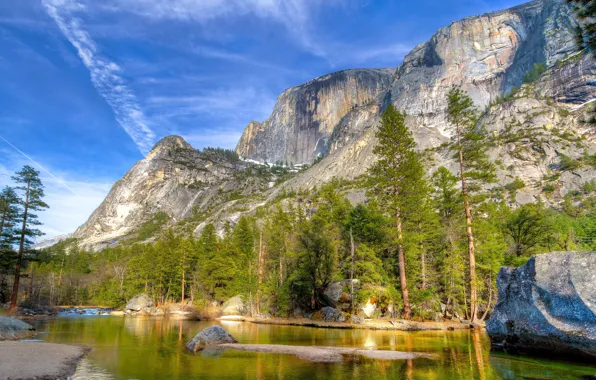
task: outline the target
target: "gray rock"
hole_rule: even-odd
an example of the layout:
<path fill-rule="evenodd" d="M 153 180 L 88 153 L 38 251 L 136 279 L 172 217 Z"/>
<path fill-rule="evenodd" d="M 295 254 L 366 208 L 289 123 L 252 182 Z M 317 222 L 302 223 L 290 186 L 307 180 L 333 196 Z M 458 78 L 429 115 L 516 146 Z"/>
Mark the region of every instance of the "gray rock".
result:
<path fill-rule="evenodd" d="M 238 295 L 231 298 L 223 304 L 222 311 L 222 315 L 227 316 L 240 315 L 244 315 L 248 313 L 248 308 L 244 300 L 243 296 Z"/>
<path fill-rule="evenodd" d="M 193 352 L 201 351 L 207 347 L 215 346 L 226 343 L 237 343 L 237 340 L 220 326 L 219 325 L 215 325 L 205 329 L 200 332 L 190 341 L 186 345 L 187 349 Z"/>
<path fill-rule="evenodd" d="M 360 324 L 364 323 L 364 318 L 360 316 L 352 315 L 351 318 L 351 322 L 354 324 Z"/>
<path fill-rule="evenodd" d="M 596 360 L 596 252 L 555 252 L 533 257 L 521 268 L 502 268 L 498 276 L 499 300 L 486 326 L 489 335 L 493 344 L 509 350 L 536 351 L 571 355 Z"/>
<path fill-rule="evenodd" d="M 153 302 L 149 296 L 145 294 L 141 294 L 132 298 L 126 305 L 125 310 L 131 312 L 145 312 L 149 313 L 153 311 L 154 306 Z"/>
<path fill-rule="evenodd" d="M 329 306 L 333 307 L 337 307 L 337 304 L 341 302 L 347 303 L 351 302 L 351 298 L 349 292 L 351 288 L 351 282 L 348 278 L 347 280 L 345 280 L 334 282 L 328 285 L 325 289 L 323 293 L 324 302 Z M 360 280 L 354 278 L 353 282 L 354 286 L 354 290 L 357 291 L 360 287 Z"/>
<path fill-rule="evenodd" d="M 322 319 L 327 322 L 344 322 L 345 318 L 343 314 L 338 310 L 334 308 L 328 307 L 324 307 L 320 310 L 322 317 Z"/>
<path fill-rule="evenodd" d="M 12 340 L 25 338 L 30 337 L 36 334 L 34 327 L 25 322 L 13 318 L 5 317 L 0 316 L 0 340 Z"/>

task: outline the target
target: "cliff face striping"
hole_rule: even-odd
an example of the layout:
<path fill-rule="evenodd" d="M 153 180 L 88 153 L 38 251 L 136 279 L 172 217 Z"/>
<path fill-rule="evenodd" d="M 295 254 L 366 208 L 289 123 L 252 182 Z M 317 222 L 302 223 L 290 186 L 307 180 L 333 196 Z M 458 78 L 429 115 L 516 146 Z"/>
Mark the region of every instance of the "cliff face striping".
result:
<path fill-rule="evenodd" d="M 243 157 L 263 162 L 274 163 L 278 161 L 297 164 L 310 163 L 319 155 L 328 150 L 329 139 L 337 123 L 353 108 L 362 105 L 377 102 L 380 95 L 386 92 L 393 78 L 393 69 L 363 69 L 361 70 L 348 70 L 326 75 L 300 86 L 288 89 L 279 97 L 270 117 L 262 123 L 252 121 L 246 128 L 236 148 L 237 153 Z"/>

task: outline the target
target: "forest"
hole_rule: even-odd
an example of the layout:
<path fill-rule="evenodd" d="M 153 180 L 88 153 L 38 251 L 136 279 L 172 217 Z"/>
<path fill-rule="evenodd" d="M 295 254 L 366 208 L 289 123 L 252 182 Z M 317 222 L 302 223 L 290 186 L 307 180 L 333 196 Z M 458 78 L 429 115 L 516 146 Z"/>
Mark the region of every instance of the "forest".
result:
<path fill-rule="evenodd" d="M 198 236 L 188 236 L 167 228 L 160 232 L 160 227 L 168 221 L 168 214 L 157 214 L 141 232 L 142 238 L 97 251 L 78 247 L 75 239 L 68 239 L 44 250 L 32 250 L 30 238 L 38 235 L 36 216 L 30 212 L 48 207 L 43 201 L 43 187 L 36 171 L 28 166 L 16 175 L 17 189 L 7 188 L 0 195 L 1 231 L 0 301 L 23 306 L 48 305 L 95 305 L 118 307 L 137 294 L 146 292 L 160 305 L 182 302 L 203 310 L 241 293 L 248 300 L 251 314 L 285 317 L 314 312 L 324 305 L 323 291 L 331 282 L 356 278 L 360 283 L 353 295 L 354 305 L 362 305 L 371 300 L 378 305 L 375 316 L 423 320 L 452 317 L 474 321 L 486 319 L 497 300 L 496 276 L 501 266 L 519 266 L 534 254 L 562 250 L 596 250 L 596 183 L 587 183 L 582 191 L 568 193 L 558 209 L 539 202 L 512 207 L 515 191 L 525 186 L 519 178 L 504 187 L 496 183 L 495 166 L 484 152 L 490 141 L 485 130 L 477 123 L 478 113 L 470 98 L 458 88 L 449 93 L 449 118 L 455 137 L 447 148 L 459 168 L 457 176 L 445 167 L 428 170 L 432 163 L 427 152 L 418 151 L 411 133 L 405 125 L 405 116 L 391 105 L 384 111 L 377 135 L 378 143 L 374 152 L 379 159 L 363 177 L 353 181 L 337 180 L 308 191 L 282 191 L 275 201 L 239 218 L 235 224 L 205 224 Z M 346 195 L 350 189 L 366 189 L 366 202 L 353 205 Z"/>

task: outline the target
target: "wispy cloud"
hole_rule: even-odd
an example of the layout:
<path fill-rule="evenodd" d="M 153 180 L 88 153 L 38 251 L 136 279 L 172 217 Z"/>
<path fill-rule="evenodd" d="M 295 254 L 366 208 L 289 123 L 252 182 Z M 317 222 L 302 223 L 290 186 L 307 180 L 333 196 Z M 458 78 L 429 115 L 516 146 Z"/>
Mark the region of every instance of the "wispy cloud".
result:
<path fill-rule="evenodd" d="M 322 7 L 345 2 L 342 0 L 199 0 L 106 0 L 92 5 L 105 11 L 120 12 L 126 12 L 156 20 L 173 20 L 192 21 L 204 23 L 226 17 L 237 17 L 249 15 L 253 15 L 259 18 L 272 20 L 281 24 L 303 48 L 317 56 L 326 57 L 326 51 L 320 44 L 311 21 L 318 10 Z"/>
<path fill-rule="evenodd" d="M 58 178 L 47 169 L 32 158 L 28 155 L 19 149 L 3 137 L 1 135 L 0 138 L 1 139 L 7 144 L 38 167 L 59 183 L 64 187 L 75 195 L 80 196 L 77 192 L 70 187 L 63 181 Z"/>
<path fill-rule="evenodd" d="M 75 13 L 85 9 L 85 5 L 74 0 L 42 0 L 47 12 L 56 23 L 64 35 L 76 49 L 80 57 L 90 73 L 93 84 L 99 93 L 111 107 L 115 115 L 116 120 L 132 139 L 138 147 L 141 153 L 146 154 L 153 146 L 155 139 L 155 134 L 148 125 L 147 121 L 136 97 L 120 74 L 121 69 L 117 64 L 102 56 L 99 52 L 95 43 L 89 34 L 84 28 L 80 19 L 75 17 Z"/>
<path fill-rule="evenodd" d="M 45 194 L 44 201 L 49 204 L 50 208 L 38 214 L 42 224 L 40 228 L 46 235 L 39 239 L 40 240 L 67 233 L 71 233 L 87 220 L 89 216 L 101 203 L 111 188 L 111 179 L 104 180 L 79 178 L 54 168 L 46 169 L 46 165 L 40 174 L 40 178 L 45 187 Z M 0 184 L 5 185 L 12 185 L 11 176 L 24 165 L 30 164 L 30 158 L 17 153 L 8 148 L 0 148 Z"/>

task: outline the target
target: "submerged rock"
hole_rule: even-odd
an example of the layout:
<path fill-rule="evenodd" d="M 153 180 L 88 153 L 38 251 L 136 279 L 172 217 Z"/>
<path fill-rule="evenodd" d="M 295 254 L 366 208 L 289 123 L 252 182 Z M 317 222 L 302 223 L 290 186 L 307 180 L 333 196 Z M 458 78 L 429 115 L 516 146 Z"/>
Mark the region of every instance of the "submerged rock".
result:
<path fill-rule="evenodd" d="M 518 269 L 503 267 L 498 276 L 499 300 L 486 326 L 489 335 L 493 344 L 511 350 L 564 354 L 588 358 L 592 360 L 596 359 L 596 252 L 555 252 L 533 257 L 523 266 Z"/>
<path fill-rule="evenodd" d="M 5 317 L 0 317 L 0 340 L 12 340 L 21 339 L 33 336 L 36 334 L 35 328 L 27 323 L 13 318 Z"/>
<path fill-rule="evenodd" d="M 190 341 L 186 344 L 186 348 L 191 351 L 194 352 L 200 351 L 207 347 L 214 346 L 226 343 L 237 343 L 237 340 L 220 326 L 219 325 L 215 325 L 205 329 L 200 332 Z"/>
<path fill-rule="evenodd" d="M 125 310 L 131 312 L 145 312 L 149 313 L 153 311 L 154 306 L 153 302 L 149 296 L 145 294 L 141 294 L 132 298 L 126 305 Z"/>

